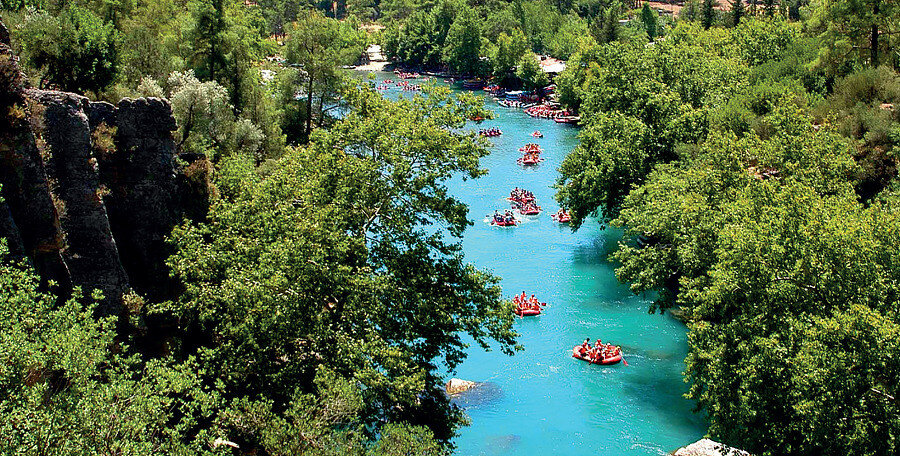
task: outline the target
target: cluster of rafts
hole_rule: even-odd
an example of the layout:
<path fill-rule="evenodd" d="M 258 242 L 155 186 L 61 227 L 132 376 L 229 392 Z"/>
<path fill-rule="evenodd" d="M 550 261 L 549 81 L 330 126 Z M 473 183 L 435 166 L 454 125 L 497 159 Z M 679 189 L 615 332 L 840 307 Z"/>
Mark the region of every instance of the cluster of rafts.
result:
<path fill-rule="evenodd" d="M 518 149 L 524 155 L 518 159 L 517 163 L 524 166 L 533 166 L 538 164 L 544 160 L 541 157 L 542 149 L 537 143 L 530 143 Z"/>
<path fill-rule="evenodd" d="M 542 209 L 536 202 L 534 194 L 527 190 L 516 187 L 511 192 L 507 200 L 511 202 L 512 208 L 503 212 L 495 211 L 491 221 L 492 225 L 504 227 L 514 227 L 520 223 L 515 213 L 526 216 L 535 216 L 540 214 Z M 608 365 L 616 364 L 623 361 L 621 347 L 603 343 L 600 339 L 592 346 L 587 338 L 583 344 L 573 347 L 572 356 L 577 359 L 593 364 Z M 513 299 L 515 314 L 521 317 L 539 316 L 545 309 L 547 302 L 541 302 L 532 294 L 529 299 L 524 291 L 520 295 L 516 295 Z M 540 154 L 542 150 L 538 144 L 530 143 L 519 149 L 525 156 L 519 159 L 519 163 L 525 165 L 537 164 L 540 160 Z M 554 221 L 564 224 L 569 223 L 571 219 L 570 214 L 564 209 L 560 209 L 552 217 Z M 538 130 L 531 134 L 535 139 L 544 137 Z"/>

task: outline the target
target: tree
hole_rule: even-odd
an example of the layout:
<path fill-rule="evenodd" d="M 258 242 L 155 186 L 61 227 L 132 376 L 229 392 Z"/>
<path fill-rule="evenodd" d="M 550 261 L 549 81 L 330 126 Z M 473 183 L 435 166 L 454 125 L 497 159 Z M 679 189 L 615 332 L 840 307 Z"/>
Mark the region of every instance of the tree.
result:
<path fill-rule="evenodd" d="M 764 6 L 764 13 L 766 17 L 774 17 L 776 12 L 776 0 L 763 0 Z"/>
<path fill-rule="evenodd" d="M 742 0 L 734 0 L 732 3 L 732 25 L 735 26 L 739 25 L 741 20 L 745 14 L 745 8 Z"/>
<path fill-rule="evenodd" d="M 718 4 L 717 0 L 703 0 L 701 11 L 701 22 L 704 29 L 709 29 L 714 23 L 716 19 L 716 12 L 715 8 Z"/>
<path fill-rule="evenodd" d="M 520 79 L 527 90 L 537 90 L 546 86 L 549 82 L 549 78 L 544 72 L 539 63 L 539 57 L 533 53 L 529 52 L 522 55 L 518 62 L 516 72 L 516 76 Z"/>
<path fill-rule="evenodd" d="M 334 101 L 340 88 L 343 77 L 339 67 L 353 62 L 362 52 L 365 41 L 358 31 L 339 21 L 325 17 L 319 12 L 310 12 L 303 15 L 291 29 L 286 45 L 285 58 L 289 64 L 299 67 L 301 80 L 298 88 L 305 97 L 305 127 L 300 138 L 301 142 L 307 142 L 313 130 L 314 120 L 319 127 L 324 124 L 328 104 Z"/>
<path fill-rule="evenodd" d="M 460 74 L 468 74 L 477 73 L 481 65 L 480 59 L 481 45 L 481 35 L 479 23 L 475 14 L 471 9 L 463 9 L 457 16 L 449 30 L 443 49 L 443 56 L 445 62 L 451 70 Z"/>
<path fill-rule="evenodd" d="M 497 44 L 491 60 L 494 68 L 494 76 L 501 79 L 507 76 L 525 54 L 527 45 L 525 36 L 520 30 L 515 29 L 511 36 L 501 33 L 497 40 Z"/>
<path fill-rule="evenodd" d="M 191 9 L 194 23 L 190 35 L 193 51 L 193 65 L 195 72 L 202 80 L 216 80 L 228 63 L 227 61 L 226 36 L 227 26 L 225 14 L 225 0 L 192 0 Z"/>
<path fill-rule="evenodd" d="M 0 452 L 59 455 L 97 453 L 137 455 L 155 453 L 178 454 L 210 454 L 207 435 L 196 433 L 196 419 L 209 420 L 211 416 L 200 410 L 216 404 L 215 395 L 201 386 L 192 361 L 179 365 L 163 360 L 141 362 L 139 357 L 131 355 L 128 347 L 116 341 L 113 319 L 95 320 L 92 305 L 82 305 L 79 301 L 96 302 L 92 299 L 84 299 L 80 293 L 65 301 L 39 290 L 39 277 L 26 265 L 9 262 L 5 240 L 0 243 L 0 315 L 0 350 L 3 354 L 3 365 L 0 369 L 0 412 L 5 418 L 0 421 Z"/>
<path fill-rule="evenodd" d="M 648 35 L 651 42 L 654 41 L 657 35 L 657 14 L 651 10 L 648 3 L 644 3 L 641 13 L 641 20 Z"/>
<path fill-rule="evenodd" d="M 476 135 L 458 132 L 470 115 L 485 115 L 478 100 L 467 94 L 452 98 L 449 89 L 436 87 L 430 96 L 391 102 L 372 90 L 347 88 L 348 111 L 331 129 L 316 131 L 309 146 L 291 149 L 263 179 L 241 160 L 226 159 L 219 183 L 222 199 L 215 204 L 206 223 L 183 225 L 171 235 L 178 251 L 168 261 L 187 289 L 172 310 L 200 342 L 209 382 L 220 383 L 231 394 L 261 398 L 280 417 L 297 391 L 311 391 L 317 371 L 325 369 L 361 389 L 364 405 L 356 422 L 379 428 L 389 422 L 427 424 L 438 439 L 447 440 L 461 417 L 443 393 L 437 365 L 455 366 L 465 357 L 463 333 L 485 348 L 489 338 L 498 341 L 505 352 L 515 349 L 510 303 L 501 300 L 496 278 L 463 262 L 459 246 L 430 229 L 433 223 L 447 228 L 451 236 L 460 236 L 468 224 L 465 205 L 450 196 L 444 182 L 454 176 L 482 176 L 479 159 L 489 152 Z"/>
<path fill-rule="evenodd" d="M 104 22 L 90 10 L 75 6 L 69 6 L 56 18 L 43 10 L 32 10 L 27 13 L 23 25 L 16 32 L 23 45 L 23 55 L 31 66 L 43 71 L 41 85 L 53 85 L 65 90 L 77 92 L 92 91 L 97 92 L 109 86 L 115 79 L 119 71 L 119 62 L 118 35 L 113 24 Z"/>
<path fill-rule="evenodd" d="M 178 127 L 176 134 L 177 146 L 181 152 L 202 153 L 217 161 L 222 157 L 237 153 L 256 158 L 264 139 L 262 131 L 248 119 L 238 119 L 233 112 L 233 108 L 229 103 L 228 90 L 214 81 L 200 82 L 190 70 L 184 73 L 176 72 L 169 77 L 166 85 L 169 89 L 167 95 L 172 105 L 172 112 Z M 159 87 L 153 79 L 146 78 L 142 82 L 140 88 L 145 96 L 159 96 Z"/>
<path fill-rule="evenodd" d="M 846 63 L 850 55 L 856 54 L 856 60 L 874 67 L 880 66 L 882 54 L 889 54 L 896 46 L 896 37 L 900 15 L 900 7 L 897 3 L 881 0 L 865 0 L 859 1 L 835 0 L 819 4 L 811 24 L 816 29 L 820 31 L 820 36 L 828 45 L 824 47 L 820 64 L 833 68 L 838 68 Z"/>

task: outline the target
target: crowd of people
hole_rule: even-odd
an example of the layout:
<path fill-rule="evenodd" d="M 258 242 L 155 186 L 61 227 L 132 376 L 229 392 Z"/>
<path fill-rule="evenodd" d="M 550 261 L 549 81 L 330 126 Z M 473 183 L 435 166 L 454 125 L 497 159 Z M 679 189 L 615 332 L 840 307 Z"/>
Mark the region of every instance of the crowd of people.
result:
<path fill-rule="evenodd" d="M 520 158 L 516 161 L 521 165 L 535 165 L 544 160 L 539 156 L 542 152 L 541 148 L 538 144 L 530 143 L 518 149 L 523 153 L 523 157 Z"/>
<path fill-rule="evenodd" d="M 509 200 L 515 202 L 523 204 L 534 202 L 535 198 L 533 193 L 527 190 L 516 187 L 512 191 L 511 189 Z"/>
<path fill-rule="evenodd" d="M 510 196 L 508 199 L 511 203 L 513 208 L 523 215 L 536 215 L 540 213 L 541 207 L 536 204 L 534 194 L 527 190 L 516 187 L 510 192 Z"/>
<path fill-rule="evenodd" d="M 502 107 L 515 108 L 528 108 L 536 104 L 532 102 L 527 102 L 516 100 L 501 100 L 497 103 Z"/>
<path fill-rule="evenodd" d="M 397 70 L 395 70 L 395 74 L 401 79 L 415 79 L 420 78 L 420 74 L 418 73 L 409 73 Z"/>
<path fill-rule="evenodd" d="M 523 111 L 531 117 L 547 119 L 554 119 L 558 117 L 566 117 L 572 115 L 567 111 L 548 104 L 542 104 L 527 108 Z"/>
<path fill-rule="evenodd" d="M 489 137 L 494 137 L 502 135 L 502 131 L 498 128 L 496 127 L 493 127 L 485 129 L 481 129 L 479 130 L 479 134 L 480 136 Z"/>

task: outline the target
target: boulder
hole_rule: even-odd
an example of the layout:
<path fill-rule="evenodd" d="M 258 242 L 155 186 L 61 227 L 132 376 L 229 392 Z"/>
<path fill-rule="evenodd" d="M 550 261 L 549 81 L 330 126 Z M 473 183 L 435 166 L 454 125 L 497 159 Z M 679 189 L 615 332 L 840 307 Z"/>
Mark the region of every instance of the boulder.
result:
<path fill-rule="evenodd" d="M 478 385 L 476 382 L 469 381 L 456 378 L 452 378 L 446 385 L 445 389 L 448 394 L 453 395 L 459 394 L 475 387 Z"/>
<path fill-rule="evenodd" d="M 749 452 L 731 447 L 721 443 L 708 439 L 703 439 L 679 449 L 672 456 L 751 456 Z"/>

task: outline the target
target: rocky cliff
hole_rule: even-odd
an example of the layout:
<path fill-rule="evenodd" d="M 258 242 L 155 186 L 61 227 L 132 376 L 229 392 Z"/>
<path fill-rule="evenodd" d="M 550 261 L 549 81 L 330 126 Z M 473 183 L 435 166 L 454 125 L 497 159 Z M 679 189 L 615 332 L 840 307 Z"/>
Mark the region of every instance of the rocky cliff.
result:
<path fill-rule="evenodd" d="M 116 105 L 95 101 L 70 93 L 30 88 L 9 45 L 6 33 L 0 33 L 0 112 L 5 126 L 0 131 L 0 179 L 3 201 L 0 205 L 0 236 L 6 238 L 11 254 L 32 262 L 47 287 L 52 281 L 64 297 L 79 285 L 88 296 L 95 289 L 105 294 L 98 311 L 105 315 L 121 315 L 138 309 L 126 309 L 124 297 L 132 291 L 151 300 L 169 299 L 177 294 L 177 284 L 173 282 L 164 263 L 169 251 L 164 239 L 186 214 L 194 218 L 204 217 L 208 199 L 206 187 L 184 185 L 184 173 L 179 162 L 172 133 L 176 127 L 169 102 L 154 98 L 123 99 Z M 208 169 L 204 157 L 189 157 L 192 171 Z"/>

